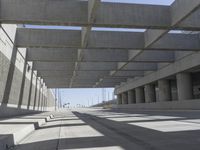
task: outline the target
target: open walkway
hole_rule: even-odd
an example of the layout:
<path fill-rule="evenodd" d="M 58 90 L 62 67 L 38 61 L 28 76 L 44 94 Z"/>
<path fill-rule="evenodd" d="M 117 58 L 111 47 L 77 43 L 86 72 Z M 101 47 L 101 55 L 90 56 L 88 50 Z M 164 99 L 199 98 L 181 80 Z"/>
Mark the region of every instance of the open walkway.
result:
<path fill-rule="evenodd" d="M 68 110 L 55 114 L 55 118 L 50 120 L 20 142 L 14 149 L 17 150 L 170 150 L 199 150 L 200 136 L 200 115 L 199 111 L 153 111 L 139 112 L 131 111 L 133 112 L 122 111 L 118 112 L 109 110 L 95 109 L 75 109 L 73 110 Z"/>

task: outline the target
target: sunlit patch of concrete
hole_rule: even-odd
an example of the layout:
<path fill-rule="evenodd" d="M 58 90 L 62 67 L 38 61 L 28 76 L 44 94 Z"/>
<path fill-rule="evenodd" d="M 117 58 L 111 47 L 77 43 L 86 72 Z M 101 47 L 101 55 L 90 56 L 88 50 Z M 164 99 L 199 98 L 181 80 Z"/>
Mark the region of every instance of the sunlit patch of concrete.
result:
<path fill-rule="evenodd" d="M 80 126 L 72 126 L 62 127 L 60 134 L 61 132 L 61 138 L 74 138 L 89 137 L 94 137 L 105 136 L 93 128 L 88 125 L 82 125 Z"/>
<path fill-rule="evenodd" d="M 131 123 L 128 124 L 138 126 L 145 128 L 151 129 L 163 132 L 172 132 L 185 131 L 200 130 L 200 125 L 193 123 L 178 121 L 155 121 L 153 122 L 147 122 Z"/>
<path fill-rule="evenodd" d="M 88 113 L 88 114 L 100 117 L 113 116 L 119 116 L 123 115 L 127 115 L 129 114 L 123 113 L 103 113 L 105 114 L 99 113 Z"/>
<path fill-rule="evenodd" d="M 184 119 L 184 117 L 168 116 L 145 116 L 145 118 L 148 118 L 161 120 L 174 119 Z"/>
<path fill-rule="evenodd" d="M 86 148 L 72 149 L 59 149 L 62 150 L 124 150 L 124 149 L 118 146 L 111 146 L 107 147 L 98 147 L 90 148 Z"/>
<path fill-rule="evenodd" d="M 150 116 L 143 114 L 128 114 L 130 115 L 126 115 L 112 116 L 108 116 L 104 118 L 106 118 L 113 121 L 123 122 L 124 120 L 124 122 L 131 121 L 136 121 L 134 122 L 141 121 L 147 121 L 156 120 L 154 121 L 159 120 L 169 120 L 180 119 L 184 119 L 183 117 L 167 116 Z"/>
<path fill-rule="evenodd" d="M 140 117 L 123 117 L 121 118 L 107 118 L 110 120 L 119 122 L 132 121 L 141 121 L 152 120 L 156 120 L 154 118 L 150 118 Z"/>
<path fill-rule="evenodd" d="M 127 117 L 137 117 L 146 116 L 143 114 L 127 114 L 119 115 L 115 114 L 117 115 L 112 115 L 100 116 L 98 117 L 105 118 L 114 118 Z"/>
<path fill-rule="evenodd" d="M 81 120 L 67 120 L 62 122 L 65 124 L 70 124 L 68 125 L 73 124 L 84 124 L 85 122 Z"/>
<path fill-rule="evenodd" d="M 200 124 L 200 119 L 186 119 L 188 120 L 183 120 L 183 122 L 187 122 L 191 123 Z"/>

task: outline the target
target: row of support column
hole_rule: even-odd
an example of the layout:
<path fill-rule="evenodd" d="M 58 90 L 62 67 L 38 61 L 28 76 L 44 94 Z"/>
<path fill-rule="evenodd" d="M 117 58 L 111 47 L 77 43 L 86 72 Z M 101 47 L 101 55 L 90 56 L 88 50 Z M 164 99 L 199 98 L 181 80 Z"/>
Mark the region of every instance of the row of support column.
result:
<path fill-rule="evenodd" d="M 144 103 L 152 103 L 157 101 L 162 102 L 168 101 L 172 101 L 171 87 L 170 80 L 166 79 L 162 79 L 158 81 L 158 99 L 156 96 L 156 88 L 154 83 L 145 85 L 128 91 L 117 95 L 118 103 L 119 104 L 125 104 Z M 193 99 L 193 89 L 191 75 L 190 73 L 180 73 L 176 75 L 177 85 L 178 100 L 188 100 Z"/>

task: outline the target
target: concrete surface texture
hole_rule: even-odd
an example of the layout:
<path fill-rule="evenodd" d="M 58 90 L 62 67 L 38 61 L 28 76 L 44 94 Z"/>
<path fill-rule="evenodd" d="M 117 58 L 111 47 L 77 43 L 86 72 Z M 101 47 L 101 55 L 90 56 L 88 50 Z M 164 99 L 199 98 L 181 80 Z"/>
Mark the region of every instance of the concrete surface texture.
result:
<path fill-rule="evenodd" d="M 76 0 L 0 0 L 0 82 L 0 117 L 5 120 L 0 120 L 0 149 L 35 150 L 52 150 L 57 149 L 78 150 L 100 150 L 105 149 L 112 150 L 189 150 L 199 150 L 200 136 L 200 118 L 199 114 L 200 106 L 200 41 L 199 36 L 200 24 L 199 20 L 200 0 L 174 0 L 170 6 L 139 4 L 110 3 L 97 0 L 80 1 Z M 101 87 L 115 87 L 115 92 L 118 101 L 113 101 L 107 105 L 115 104 L 112 110 L 92 109 L 81 109 L 54 113 L 55 119 L 50 119 L 50 113 L 38 114 L 42 112 L 55 110 L 57 100 L 50 88 L 99 88 Z M 49 30 L 49 25 L 66 26 L 61 29 L 54 28 Z M 40 26 L 36 29 L 26 25 L 47 25 L 45 29 Z M 14 115 L 15 118 L 5 119 Z M 69 25 L 76 29 L 70 29 Z M 146 111 L 150 109 L 155 111 Z M 26 116 L 17 117 L 26 114 Z"/>
<path fill-rule="evenodd" d="M 0 149 L 3 150 L 11 149 L 13 146 L 17 144 L 28 135 L 43 125 L 49 120 L 52 118 L 51 114 L 49 113 L 43 113 L 41 114 L 29 115 L 12 118 L 6 119 L 1 119 L 0 122 Z"/>
<path fill-rule="evenodd" d="M 15 46 L 16 32 L 17 25 L 2 24 L 0 30 L 0 37 L 1 41 L 0 46 L 0 107 L 0 117 L 4 117 L 13 116 L 31 113 L 35 113 L 38 111 L 43 111 L 52 110 L 52 106 L 54 109 L 54 102 L 55 102 L 53 94 L 46 86 L 43 79 L 37 76 L 37 71 L 32 69 L 33 63 L 26 60 L 27 53 L 25 48 L 18 48 Z"/>
<path fill-rule="evenodd" d="M 120 94 L 136 88 L 166 78 L 173 76 L 181 72 L 191 72 L 191 68 L 200 66 L 198 52 L 200 47 L 199 40 L 199 33 L 195 32 L 186 34 L 181 32 L 169 32 L 172 30 L 199 30 L 199 23 L 198 19 L 199 7 L 199 1 L 194 0 L 189 2 L 185 0 L 180 1 L 176 0 L 169 6 L 142 4 L 106 3 L 99 0 L 81 1 L 65 1 L 59 0 L 55 2 L 50 0 L 35 1 L 31 0 L 25 2 L 22 0 L 11 1 L 13 0 L 1 0 L 0 20 L 2 23 L 11 24 L 59 25 L 78 27 L 74 30 L 68 28 L 59 30 L 37 28 L 39 29 L 28 28 L 22 25 L 17 27 L 15 44 L 17 48 L 23 48 L 27 49 L 27 61 L 32 61 L 34 70 L 37 70 L 37 77 L 42 77 L 43 81 L 48 88 L 76 88 L 81 87 L 85 88 L 90 87 L 116 87 L 116 94 Z M 110 28 L 110 31 L 96 31 L 94 27 Z M 145 94 L 150 102 L 155 101 L 153 94 Z M 113 28 L 127 28 L 126 32 L 119 29 L 115 32 Z M 142 28 L 141 32 L 129 29 Z M 189 63 L 188 59 L 194 60 Z"/>
<path fill-rule="evenodd" d="M 200 118 L 199 111 L 127 111 L 117 111 L 102 109 L 96 109 L 79 109 L 67 110 L 54 114 L 55 118 L 50 120 L 44 125 L 40 127 L 28 136 L 12 149 L 19 150 L 57 150 L 111 150 L 181 150 L 199 150 L 200 122 Z"/>
<path fill-rule="evenodd" d="M 198 20 L 200 4 L 199 0 L 174 0 L 171 5 L 125 4 L 123 3 L 105 2 L 98 0 L 81 1 L 77 0 L 70 0 L 66 1 L 60 0 L 55 1 L 49 0 L 43 0 L 39 1 L 31 0 L 24 2 L 24 0 L 0 0 L 1 7 L 0 12 L 0 20 L 1 24 L 0 33 L 0 69 L 1 73 L 0 84 L 0 101 L 2 108 L 0 108 L 0 116 L 6 116 L 17 115 L 39 111 L 53 110 L 55 107 L 55 98 L 50 88 L 86 88 L 115 87 L 115 94 L 118 95 L 118 102 L 119 106 L 140 103 L 152 103 L 174 101 L 182 101 L 196 99 L 200 99 L 200 82 L 199 71 L 200 65 L 199 18 Z M 37 25 L 47 25 L 45 28 Z M 56 25 L 50 29 L 49 25 Z M 29 26 L 27 25 L 35 25 L 38 27 Z"/>

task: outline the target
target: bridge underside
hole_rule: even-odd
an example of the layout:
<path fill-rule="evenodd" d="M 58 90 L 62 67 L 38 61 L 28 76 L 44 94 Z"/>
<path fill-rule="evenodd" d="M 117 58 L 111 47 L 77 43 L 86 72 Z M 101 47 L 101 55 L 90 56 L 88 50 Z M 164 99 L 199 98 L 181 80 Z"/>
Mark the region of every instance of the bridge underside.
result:
<path fill-rule="evenodd" d="M 2 53 L 21 70 L 23 77 L 20 82 L 20 86 L 26 89 L 26 79 L 40 89 L 39 85 L 43 85 L 46 90 L 50 88 L 88 88 L 115 87 L 115 94 L 118 95 L 118 104 L 128 104 L 161 101 L 184 100 L 188 99 L 199 98 L 200 93 L 199 89 L 200 85 L 199 71 L 200 65 L 200 41 L 199 35 L 200 23 L 199 19 L 200 13 L 200 0 L 177 0 L 173 1 L 168 5 L 130 4 L 126 3 L 109 2 L 97 0 L 82 1 L 78 0 L 58 0 L 54 1 L 50 0 L 42 0 L 38 1 L 32 0 L 0 0 L 1 5 L 0 14 L 0 20 L 2 24 L 1 32 L 5 35 L 6 39 L 2 36 Z M 12 86 L 11 83 L 13 79 L 13 66 L 9 65 L 8 74 L 5 74 L 5 84 L 3 84 L 3 103 L 7 104 L 9 99 L 9 92 Z M 20 90 L 19 99 L 23 97 L 24 91 Z M 28 85 L 29 94 L 34 87 Z M 22 59 L 18 57 L 18 51 L 22 55 Z M 9 53 L 3 52 L 4 49 L 9 49 Z M 6 40 L 11 40 L 6 46 Z M 17 104 L 20 106 L 22 101 Z"/>
<path fill-rule="evenodd" d="M 168 6 L 141 4 L 129 4 L 101 2 L 100 0 L 78 1 L 64 1 L 60 0 L 56 1 L 44 0 L 39 1 L 29 0 L 25 2 L 21 0 L 11 1 L 13 0 L 1 0 L 0 20 L 2 23 L 17 24 L 25 24 L 17 28 L 15 42 L 16 48 L 27 48 L 26 60 L 34 63 L 32 68 L 37 71 L 38 77 L 41 77 L 48 88 L 67 88 L 114 87 L 135 78 L 140 79 L 144 77 L 150 72 L 156 72 L 168 64 L 172 64 L 188 54 L 198 51 L 200 47 L 199 38 L 199 33 L 193 34 L 184 33 L 178 30 L 197 31 L 200 29 L 198 17 L 200 13 L 198 0 L 194 0 L 190 2 L 177 0 Z M 27 28 L 27 24 L 38 25 L 62 25 L 66 27 L 57 27 L 53 28 L 46 26 L 46 28 L 39 26 L 35 29 L 32 25 Z M 73 26 L 71 28 L 65 26 Z"/>
<path fill-rule="evenodd" d="M 111 2 L 107 0 L 0 0 L 0 117 L 14 117 L 9 119 L 0 119 L 0 150 L 16 149 L 20 150 L 35 149 L 45 149 L 52 150 L 56 149 L 107 150 L 157 149 L 166 150 L 170 149 L 181 150 L 199 150 L 200 120 L 199 112 L 200 106 L 200 0 L 172 0 L 168 5 L 127 3 Z M 94 107 L 103 106 L 110 109 L 95 108 L 91 109 L 83 108 L 57 111 L 57 106 L 61 105 L 57 93 L 52 91 L 53 88 L 105 88 L 114 86 L 117 99 L 99 104 Z M 18 117 L 16 115 L 27 115 Z"/>

